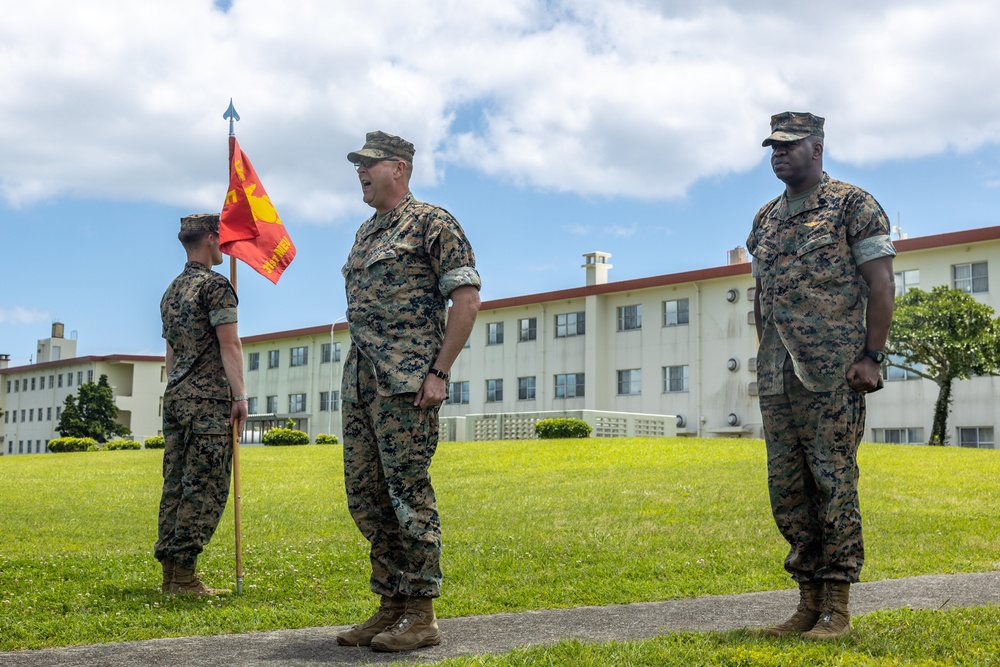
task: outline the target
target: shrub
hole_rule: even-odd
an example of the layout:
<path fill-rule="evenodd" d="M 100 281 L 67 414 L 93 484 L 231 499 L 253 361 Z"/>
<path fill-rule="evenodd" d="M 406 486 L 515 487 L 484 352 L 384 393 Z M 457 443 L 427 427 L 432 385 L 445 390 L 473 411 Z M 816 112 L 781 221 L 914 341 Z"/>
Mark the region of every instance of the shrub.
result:
<path fill-rule="evenodd" d="M 307 445 L 310 441 L 308 434 L 304 432 L 292 429 L 282 428 L 274 428 L 263 434 L 262 441 L 265 446 L 278 446 Z"/>
<path fill-rule="evenodd" d="M 107 442 L 104 446 L 104 449 L 108 451 L 127 450 L 139 450 L 143 446 L 138 442 L 130 440 L 119 439 Z"/>
<path fill-rule="evenodd" d="M 538 421 L 535 425 L 535 432 L 538 437 L 543 439 L 560 438 L 584 438 L 589 437 L 592 431 L 592 427 L 583 420 L 571 418 L 551 418 Z"/>
<path fill-rule="evenodd" d="M 97 441 L 92 438 L 68 437 L 52 439 L 48 444 L 48 449 L 54 453 L 76 452 L 89 451 L 90 446 L 97 447 Z"/>
<path fill-rule="evenodd" d="M 165 445 L 165 440 L 163 436 L 153 436 L 146 439 L 143 444 L 146 449 L 164 449 Z"/>
<path fill-rule="evenodd" d="M 321 434 L 323 433 L 317 435 L 315 442 L 316 445 L 325 444 L 338 444 L 339 442 L 337 436 L 328 434 Z"/>

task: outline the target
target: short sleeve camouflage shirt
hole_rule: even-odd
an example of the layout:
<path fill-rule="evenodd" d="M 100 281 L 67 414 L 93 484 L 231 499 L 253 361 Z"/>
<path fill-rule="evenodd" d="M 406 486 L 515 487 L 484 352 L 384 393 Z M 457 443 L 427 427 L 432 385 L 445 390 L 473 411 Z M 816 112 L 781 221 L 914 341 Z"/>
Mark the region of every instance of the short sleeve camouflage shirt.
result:
<path fill-rule="evenodd" d="M 847 390 L 846 374 L 852 364 L 863 356 L 866 337 L 865 313 L 869 291 L 857 267 L 875 258 L 895 256 L 888 218 L 874 197 L 858 187 L 829 178 L 825 172 L 817 190 L 805 200 L 802 211 L 790 215 L 784 193 L 761 208 L 756 216 L 746 245 L 753 258 L 753 275 L 760 280 L 760 303 L 762 331 L 757 360 L 758 391 L 763 396 L 783 393 L 782 368 L 787 354 L 791 356 L 794 371 L 808 391 L 820 392 Z"/>
<path fill-rule="evenodd" d="M 475 267 L 474 253 L 461 226 L 445 209 L 416 200 L 410 193 L 392 211 L 383 216 L 373 216 L 360 226 L 355 243 L 342 270 L 346 285 L 348 321 L 353 345 L 345 363 L 343 388 L 343 400 L 356 401 L 357 366 L 359 353 L 374 365 L 380 395 L 391 395 L 418 391 L 443 342 L 448 297 L 453 290 L 462 286 L 481 287 L 481 279 Z"/>
<path fill-rule="evenodd" d="M 183 271 L 170 285 L 161 299 L 162 334 L 173 351 L 173 363 L 164 397 L 229 400 L 230 392 L 222 361 L 220 345 L 215 330 L 217 325 L 237 322 L 237 297 L 229 281 L 223 276 L 196 262 L 187 262 Z"/>

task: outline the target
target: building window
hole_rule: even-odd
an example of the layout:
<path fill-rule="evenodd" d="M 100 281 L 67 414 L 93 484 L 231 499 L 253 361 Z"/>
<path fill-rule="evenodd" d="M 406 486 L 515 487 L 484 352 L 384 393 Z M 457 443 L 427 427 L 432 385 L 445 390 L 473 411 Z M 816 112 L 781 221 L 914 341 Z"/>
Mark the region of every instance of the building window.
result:
<path fill-rule="evenodd" d="M 518 338 L 519 342 L 533 341 L 536 340 L 537 326 L 537 319 L 534 318 L 519 319 L 519 334 Z"/>
<path fill-rule="evenodd" d="M 89 382 L 93 382 L 93 377 L 94 371 L 92 370 L 88 370 L 87 373 L 87 381 Z"/>
<path fill-rule="evenodd" d="M 304 393 L 289 394 L 289 413 L 300 413 L 306 411 L 306 394 Z"/>
<path fill-rule="evenodd" d="M 340 391 L 334 391 L 330 392 L 320 392 L 320 411 L 335 411 L 339 410 Z"/>
<path fill-rule="evenodd" d="M 453 382 L 449 384 L 449 391 L 448 402 L 452 404 L 469 404 L 469 384 L 468 380 L 463 382 Z"/>
<path fill-rule="evenodd" d="M 56 409 L 56 413 L 55 415 L 57 421 L 61 418 L 62 408 L 61 406 L 57 406 Z"/>
<path fill-rule="evenodd" d="M 250 352 L 248 355 L 248 371 L 257 371 L 259 368 L 260 356 L 259 352 Z"/>
<path fill-rule="evenodd" d="M 280 350 L 270 350 L 268 353 L 268 369 L 273 369 L 279 367 L 280 355 Z"/>
<path fill-rule="evenodd" d="M 641 304 L 637 305 L 617 307 L 617 323 L 618 331 L 628 331 L 641 329 Z"/>
<path fill-rule="evenodd" d="M 502 322 L 487 323 L 487 345 L 501 345 L 504 341 L 504 326 Z"/>
<path fill-rule="evenodd" d="M 248 397 L 247 404 L 248 414 L 257 414 L 258 408 L 258 397 Z"/>
<path fill-rule="evenodd" d="M 277 413 L 277 395 L 266 396 L 266 413 L 273 414 Z"/>
<path fill-rule="evenodd" d="M 64 375 L 60 374 L 56 377 L 58 377 L 58 387 L 62 387 L 63 385 L 63 376 Z"/>
<path fill-rule="evenodd" d="M 50 375 L 48 379 L 48 388 L 51 389 L 54 387 L 54 376 Z"/>
<path fill-rule="evenodd" d="M 77 384 L 78 386 L 82 384 L 83 384 L 83 371 L 78 371 L 77 374 Z"/>
<path fill-rule="evenodd" d="M 11 381 L 7 379 L 6 384 L 6 391 L 8 394 L 12 393 L 11 385 Z"/>
<path fill-rule="evenodd" d="M 907 271 L 899 271 L 894 273 L 895 289 L 895 296 L 899 297 L 905 294 L 910 290 L 915 288 L 919 288 L 920 280 L 920 274 L 919 270 L 909 270 Z"/>
<path fill-rule="evenodd" d="M 994 431 L 992 427 L 959 427 L 959 443 L 961 447 L 984 448 L 994 448 Z"/>
<path fill-rule="evenodd" d="M 924 441 L 922 428 L 887 428 L 883 429 L 874 429 L 874 436 L 875 442 L 899 444 L 922 444 Z"/>
<path fill-rule="evenodd" d="M 663 389 L 664 393 L 668 393 L 685 392 L 689 391 L 689 369 L 688 365 L 673 366 L 663 367 Z"/>
<path fill-rule="evenodd" d="M 922 378 L 919 374 L 913 371 L 890 365 L 885 365 L 885 380 L 888 381 L 914 380 Z M 887 362 L 895 363 L 906 363 L 902 357 L 897 355 L 888 355 Z M 917 365 L 917 371 L 921 367 Z"/>
<path fill-rule="evenodd" d="M 291 348 L 291 355 L 290 366 L 294 367 L 307 365 L 308 359 L 308 348 L 304 346 Z"/>
<path fill-rule="evenodd" d="M 985 293 L 989 291 L 988 286 L 988 267 L 987 262 L 979 262 L 952 266 L 953 287 L 967 293 Z"/>
<path fill-rule="evenodd" d="M 559 374 L 555 376 L 555 398 L 564 398 L 583 397 L 585 394 L 585 373 L 577 373 L 575 374 Z"/>
<path fill-rule="evenodd" d="M 585 312 L 578 312 L 574 313 L 561 314 L 555 316 L 556 333 L 555 338 L 576 336 L 585 334 Z"/>
<path fill-rule="evenodd" d="M 48 407 L 46 411 L 46 421 L 52 422 L 52 408 Z"/>
<path fill-rule="evenodd" d="M 72 372 L 70 372 L 66 374 L 67 381 L 67 385 L 68 387 L 73 385 L 73 376 Z"/>
<path fill-rule="evenodd" d="M 486 402 L 502 402 L 503 398 L 503 379 L 491 379 L 486 381 Z"/>
<path fill-rule="evenodd" d="M 685 298 L 681 299 L 668 301 L 663 302 L 663 326 L 667 327 L 672 326 L 685 325 L 689 323 L 689 300 Z"/>
<path fill-rule="evenodd" d="M 33 422 L 34 420 L 34 409 L 32 408 L 30 409 L 29 410 L 29 421 Z"/>
<path fill-rule="evenodd" d="M 323 343 L 321 349 L 321 363 L 328 363 L 332 361 L 337 362 L 341 361 L 341 347 L 340 343 Z"/>
<path fill-rule="evenodd" d="M 641 369 L 631 369 L 629 370 L 617 370 L 618 382 L 617 394 L 621 395 L 640 395 L 642 382 L 641 375 Z"/>
<path fill-rule="evenodd" d="M 36 388 L 36 378 L 32 377 L 34 378 L 31 378 L 31 389 L 33 392 Z"/>
<path fill-rule="evenodd" d="M 535 400 L 536 396 L 536 378 L 533 376 L 518 378 L 518 400 Z"/>

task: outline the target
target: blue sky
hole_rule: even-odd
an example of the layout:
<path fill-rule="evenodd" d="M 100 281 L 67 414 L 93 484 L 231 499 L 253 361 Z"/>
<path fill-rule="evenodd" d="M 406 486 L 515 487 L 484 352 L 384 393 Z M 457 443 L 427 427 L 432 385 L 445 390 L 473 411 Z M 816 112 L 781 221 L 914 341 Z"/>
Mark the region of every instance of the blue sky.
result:
<path fill-rule="evenodd" d="M 807 109 L 827 118 L 826 171 L 870 190 L 909 237 L 998 224 L 1000 109 L 1000 56 L 991 27 L 1000 25 L 1000 8 L 988 0 L 863 2 L 803 3 L 793 18 L 779 12 L 782 4 L 766 1 L 579 0 L 571 3 L 518 0 L 474 8 L 462 2 L 372 2 L 350 8 L 309 0 L 277 5 L 260 0 L 87 4 L 40 0 L 0 24 L 5 91 L 0 103 L 0 235 L 6 267 L 0 298 L 0 353 L 10 354 L 13 366 L 27 363 L 55 320 L 78 334 L 78 354 L 162 354 L 157 302 L 185 259 L 175 236 L 180 215 L 220 209 L 227 185 L 227 123 L 222 117 L 231 96 L 242 119 L 235 130 L 297 245 L 298 255 L 277 286 L 239 265 L 242 335 L 331 323 L 346 309 L 340 272 L 357 226 L 369 214 L 346 153 L 363 145 L 365 131 L 379 129 L 403 136 L 417 145 L 413 193 L 449 209 L 462 222 L 477 252 L 485 300 L 583 285 L 582 253 L 599 250 L 612 253 L 611 281 L 724 265 L 727 251 L 744 243 L 754 211 L 781 190 L 761 145 L 772 112 Z"/>

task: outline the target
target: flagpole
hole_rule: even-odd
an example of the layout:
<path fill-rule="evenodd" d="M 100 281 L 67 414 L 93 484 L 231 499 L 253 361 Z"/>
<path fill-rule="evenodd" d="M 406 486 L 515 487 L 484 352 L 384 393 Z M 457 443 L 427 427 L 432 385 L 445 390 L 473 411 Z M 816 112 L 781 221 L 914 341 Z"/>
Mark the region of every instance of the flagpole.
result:
<path fill-rule="evenodd" d="M 241 490 L 240 455 L 238 423 L 232 423 L 231 440 L 233 452 L 233 481 L 234 503 L 236 590 L 238 595 L 242 595 L 243 581 L 243 569 L 241 523 Z M 223 117 L 229 120 L 229 162 L 227 166 L 227 179 L 234 157 L 234 121 L 239 121 L 239 116 L 236 112 L 231 98 L 230 104 Z M 230 256 L 230 279 L 234 292 L 237 292 L 237 268 L 235 256 Z"/>

